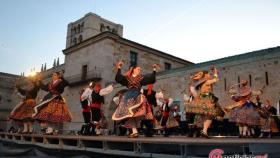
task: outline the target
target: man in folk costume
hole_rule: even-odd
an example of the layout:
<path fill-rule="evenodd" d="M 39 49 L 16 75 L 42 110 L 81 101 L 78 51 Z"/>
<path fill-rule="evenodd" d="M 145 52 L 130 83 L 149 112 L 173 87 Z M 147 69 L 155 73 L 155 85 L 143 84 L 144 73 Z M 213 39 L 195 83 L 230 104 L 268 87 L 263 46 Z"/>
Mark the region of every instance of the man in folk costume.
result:
<path fill-rule="evenodd" d="M 37 94 L 39 90 L 40 89 L 38 84 L 37 83 L 35 75 L 34 77 L 31 77 L 27 78 L 27 87 L 24 89 L 19 86 L 18 81 L 17 79 L 16 84 L 16 90 L 22 97 L 23 95 L 23 101 L 15 107 L 12 111 L 10 115 L 10 119 L 14 120 L 14 121 L 23 123 L 24 129 L 23 127 L 23 131 L 20 132 L 24 134 L 30 133 L 28 134 L 33 133 L 33 124 L 34 118 L 33 120 L 32 114 L 34 113 L 34 109 L 32 109 L 36 106 L 36 102 L 35 100 L 37 96 Z"/>
<path fill-rule="evenodd" d="M 96 125 L 98 125 L 100 120 L 101 120 L 101 107 L 103 103 L 104 105 L 104 96 L 111 93 L 113 90 L 113 85 L 110 85 L 105 88 L 102 89 L 100 83 L 96 82 L 98 83 L 95 83 L 93 89 L 92 88 L 91 99 L 91 104 L 90 106 L 91 110 L 92 122 L 93 126 L 91 134 L 92 133 L 94 135 L 100 135 L 100 128 L 96 128 Z"/>
<path fill-rule="evenodd" d="M 173 99 L 171 98 L 164 98 L 162 102 L 161 102 L 158 100 L 160 107 L 162 111 L 162 116 L 160 122 L 161 127 L 164 129 L 164 136 L 167 137 L 170 135 L 170 131 L 172 127 L 178 126 L 178 122 L 177 125 L 171 111 L 171 106 L 173 102 Z"/>
<path fill-rule="evenodd" d="M 218 98 L 213 94 L 213 84 L 214 84 L 219 80 L 218 77 L 218 72 L 216 68 L 212 67 L 210 68 L 213 72 L 214 76 L 211 80 L 211 74 L 207 71 L 202 71 L 197 73 L 193 76 L 191 76 L 192 84 L 192 88 L 190 88 L 196 92 L 192 94 L 195 94 L 193 99 L 189 102 L 185 102 L 185 106 L 186 113 L 192 113 L 196 114 L 194 122 L 197 127 L 202 128 L 200 134 L 202 137 L 209 138 L 208 133 L 208 129 L 211 125 L 213 119 L 219 119 L 223 117 L 224 113 L 218 102 Z"/>
<path fill-rule="evenodd" d="M 199 130 L 194 123 L 195 115 L 194 113 L 186 113 L 185 106 L 184 111 L 186 116 L 186 120 L 188 132 L 188 137 L 197 137 L 199 134 Z M 185 103 L 186 104 L 187 104 L 193 101 L 194 98 L 197 97 L 197 91 L 195 89 L 194 85 L 192 85 L 192 82 L 191 82 L 182 93 L 183 93 L 183 99 Z"/>
<path fill-rule="evenodd" d="M 277 115 L 277 109 L 271 105 L 270 101 L 268 100 L 266 100 L 266 104 L 264 105 L 263 105 L 262 109 L 266 115 L 262 115 L 261 120 L 261 135 L 258 137 L 263 138 L 266 133 L 267 135 L 268 138 L 272 138 L 273 134 L 280 132 L 277 126 L 278 118 L 274 116 Z"/>
<path fill-rule="evenodd" d="M 146 107 L 147 113 L 145 117 L 142 121 L 142 124 L 146 126 L 146 129 L 144 133 L 146 137 L 152 137 L 154 132 L 153 129 L 153 122 L 155 119 L 153 115 L 153 107 L 155 107 L 157 106 L 156 91 L 153 90 L 153 85 L 151 84 L 149 84 L 146 89 L 143 90 L 143 94 L 144 94 L 147 100 L 147 101 Z"/>
<path fill-rule="evenodd" d="M 92 101 L 92 99 L 91 94 L 94 86 L 95 85 L 91 82 L 87 88 L 82 90 L 81 94 L 80 95 L 80 102 L 82 106 L 82 112 L 84 120 L 84 124 L 82 126 L 80 133 L 83 135 L 90 135 L 91 121 L 91 110 L 90 105 Z"/>
<path fill-rule="evenodd" d="M 250 88 L 249 88 L 247 84 L 249 82 L 246 80 L 241 80 L 240 84 L 235 85 L 230 88 L 229 92 L 231 95 L 231 99 L 236 102 L 235 103 L 225 108 L 229 111 L 230 109 L 229 117 L 229 121 L 231 122 L 235 122 L 239 128 L 239 137 L 250 137 L 255 135 L 255 132 L 253 127 L 256 126 L 260 125 L 260 116 L 258 111 L 254 104 L 251 100 L 251 96 L 256 96 L 261 94 L 261 91 L 254 91 Z"/>
<path fill-rule="evenodd" d="M 121 69 L 123 65 L 123 62 L 119 62 L 117 65 L 118 70 L 115 78 L 116 82 L 128 88 L 129 89 L 125 92 L 120 100 L 119 104 L 112 117 L 113 120 L 116 121 L 127 120 L 126 123 L 128 125 L 132 128 L 132 132 L 129 136 L 130 138 L 134 138 L 138 137 L 138 132 L 137 127 L 139 127 L 140 120 L 145 116 L 146 112 L 146 98 L 140 91 L 142 86 L 155 83 L 156 79 L 156 66 L 154 63 L 153 68 L 153 73 L 151 74 L 146 75 L 142 76 L 141 73 L 141 68 L 137 66 L 132 67 L 128 72 L 124 75 L 121 74 Z"/>
<path fill-rule="evenodd" d="M 64 89 L 68 84 L 69 83 L 65 80 L 60 72 L 56 72 L 52 74 L 52 79 L 50 83 L 46 84 L 44 84 L 41 80 L 40 83 L 40 88 L 43 90 L 48 92 L 48 94 L 44 97 L 42 102 L 38 105 L 34 107 L 35 113 L 33 114 L 34 118 L 40 122 L 42 127 L 44 128 L 43 131 L 47 134 L 53 134 L 54 131 L 52 127 L 49 126 L 50 124 L 56 125 L 60 125 L 64 122 L 70 122 L 72 118 L 71 114 L 67 105 L 61 95 L 64 91 Z M 50 127 L 46 128 L 48 126 Z"/>

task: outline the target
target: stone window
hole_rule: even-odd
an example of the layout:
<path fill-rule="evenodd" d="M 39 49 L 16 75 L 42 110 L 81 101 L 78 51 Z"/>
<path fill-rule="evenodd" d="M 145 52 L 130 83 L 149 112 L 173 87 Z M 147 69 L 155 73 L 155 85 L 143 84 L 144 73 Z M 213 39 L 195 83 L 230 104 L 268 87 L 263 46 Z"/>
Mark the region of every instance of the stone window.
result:
<path fill-rule="evenodd" d="M 74 28 L 72 26 L 71 31 L 71 35 L 74 35 Z"/>
<path fill-rule="evenodd" d="M 105 31 L 105 25 L 102 23 L 100 26 L 100 30 L 101 32 Z"/>
<path fill-rule="evenodd" d="M 227 81 L 225 77 L 224 80 L 224 90 L 227 91 Z"/>
<path fill-rule="evenodd" d="M 79 35 L 79 43 L 82 42 L 83 38 L 82 35 Z"/>
<path fill-rule="evenodd" d="M 114 27 L 112 30 L 112 33 L 117 34 L 117 31 Z"/>
<path fill-rule="evenodd" d="M 265 72 L 265 75 L 266 85 L 270 85 L 269 84 L 268 72 Z"/>
<path fill-rule="evenodd" d="M 77 44 L 77 39 L 76 36 L 73 40 L 74 45 Z"/>
<path fill-rule="evenodd" d="M 249 82 L 250 88 L 252 85 L 252 77 L 250 73 L 249 75 Z"/>
<path fill-rule="evenodd" d="M 136 66 L 137 64 L 137 53 L 132 51 L 130 51 L 130 66 Z"/>
<path fill-rule="evenodd" d="M 240 87 L 240 76 L 238 76 L 238 87 Z"/>
<path fill-rule="evenodd" d="M 74 34 L 78 33 L 77 32 L 76 27 L 74 27 L 73 31 L 74 29 Z"/>
<path fill-rule="evenodd" d="M 171 68 L 171 64 L 166 62 L 165 61 L 164 66 L 165 70 L 170 70 Z"/>
<path fill-rule="evenodd" d="M 77 29 L 77 33 L 80 33 L 81 32 L 81 28 L 79 23 Z"/>
<path fill-rule="evenodd" d="M 87 76 L 87 72 L 88 66 L 87 65 L 83 65 L 82 67 L 81 80 L 86 80 Z"/>
<path fill-rule="evenodd" d="M 82 22 L 81 27 L 81 32 L 83 32 L 84 28 L 84 22 Z"/>
<path fill-rule="evenodd" d="M 108 26 L 106 27 L 107 31 L 111 31 L 111 28 Z"/>

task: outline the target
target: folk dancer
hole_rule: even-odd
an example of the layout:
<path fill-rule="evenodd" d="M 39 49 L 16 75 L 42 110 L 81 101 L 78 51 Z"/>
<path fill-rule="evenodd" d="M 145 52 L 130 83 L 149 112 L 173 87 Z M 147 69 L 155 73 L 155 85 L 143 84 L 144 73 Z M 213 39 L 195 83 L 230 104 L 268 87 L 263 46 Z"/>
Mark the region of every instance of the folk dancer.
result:
<path fill-rule="evenodd" d="M 260 125 L 260 116 L 258 111 L 254 104 L 251 100 L 251 96 L 256 96 L 261 94 L 261 91 L 254 91 L 247 85 L 248 81 L 246 80 L 241 80 L 240 84 L 231 86 L 229 92 L 231 95 L 231 99 L 236 102 L 235 103 L 231 105 L 226 107 L 227 110 L 230 110 L 229 117 L 229 121 L 231 122 L 235 122 L 239 128 L 239 137 L 241 138 L 246 137 L 250 137 L 255 136 L 255 134 L 254 127 Z"/>
<path fill-rule="evenodd" d="M 104 105 L 104 96 L 110 94 L 113 90 L 113 86 L 112 84 L 102 89 L 101 86 L 101 85 L 98 81 L 96 84 L 95 82 L 91 95 L 91 105 L 90 105 L 92 120 L 93 128 L 91 133 L 94 135 L 100 135 L 101 133 L 100 128 L 97 128 L 99 123 L 100 123 L 101 117 L 101 108 L 103 103 Z"/>
<path fill-rule="evenodd" d="M 92 82 L 90 82 L 89 86 L 86 88 L 81 90 L 80 95 L 80 102 L 82 107 L 82 111 L 84 122 L 84 123 L 81 128 L 80 133 L 82 135 L 90 135 L 91 123 L 91 112 L 90 105 L 92 101 L 91 100 L 91 94 L 94 86 Z"/>
<path fill-rule="evenodd" d="M 279 132 L 279 130 L 277 126 L 278 120 L 278 118 L 274 116 L 278 115 L 277 114 L 277 109 L 271 105 L 270 101 L 268 100 L 266 100 L 266 104 L 263 105 L 262 109 L 266 114 L 267 115 L 262 115 L 261 120 L 261 135 L 258 137 L 263 138 L 266 133 L 268 138 L 272 138 L 272 137 L 274 134 Z"/>
<path fill-rule="evenodd" d="M 132 132 L 129 136 L 130 138 L 134 138 L 138 137 L 138 132 L 137 127 L 141 126 L 140 125 L 140 121 L 146 114 L 146 98 L 140 91 L 142 86 L 155 83 L 156 81 L 156 73 L 157 67 L 154 63 L 153 68 L 153 73 L 151 74 L 146 75 L 142 76 L 141 73 L 141 68 L 137 66 L 132 67 L 128 72 L 124 75 L 121 74 L 121 69 L 123 65 L 123 62 L 119 62 L 117 65 L 118 70 L 115 78 L 116 82 L 121 84 L 122 85 L 127 87 L 128 89 L 122 96 L 122 97 L 119 102 L 119 104 L 112 117 L 113 120 L 116 121 L 127 120 L 126 123 L 128 125 L 132 128 Z"/>
<path fill-rule="evenodd" d="M 48 94 L 44 97 L 42 102 L 38 105 L 34 107 L 35 113 L 33 114 L 34 118 L 40 122 L 42 127 L 44 128 L 43 131 L 46 134 L 54 134 L 54 132 L 53 128 L 51 127 L 46 128 L 46 126 L 48 126 L 51 124 L 55 125 L 56 124 L 60 125 L 64 122 L 70 122 L 72 118 L 72 116 L 66 103 L 64 99 L 61 95 L 64 91 L 64 87 L 68 86 L 68 81 L 65 80 L 60 72 L 56 72 L 52 74 L 52 80 L 48 84 L 44 84 L 41 80 L 40 83 L 40 88 L 43 90 L 48 92 Z M 55 132 L 57 133 L 58 131 L 57 129 Z"/>
<path fill-rule="evenodd" d="M 211 77 L 210 72 L 206 71 L 202 71 L 197 73 L 189 78 L 192 80 L 192 88 L 190 89 L 194 90 L 195 94 L 193 99 L 189 102 L 185 102 L 185 106 L 186 113 L 192 113 L 196 114 L 195 117 L 194 123 L 197 127 L 202 128 L 200 134 L 202 137 L 209 138 L 208 133 L 208 129 L 211 125 L 213 119 L 221 120 L 224 115 L 224 112 L 220 106 L 218 102 L 218 98 L 213 94 L 213 85 L 219 80 L 218 77 L 218 71 L 216 68 L 212 67 L 209 69 L 213 72 L 214 76 L 211 80 Z"/>
<path fill-rule="evenodd" d="M 33 133 L 33 124 L 34 118 L 33 120 L 32 114 L 34 113 L 34 109 L 32 109 L 36 106 L 36 102 L 35 100 L 37 96 L 37 94 L 39 90 L 40 89 L 38 83 L 37 85 L 36 77 L 34 76 L 32 77 L 27 78 L 27 87 L 25 88 L 20 87 L 20 86 L 17 79 L 16 83 L 15 88 L 16 86 L 16 90 L 22 97 L 23 95 L 23 101 L 18 104 L 12 111 L 10 115 L 10 119 L 14 120 L 14 121 L 23 123 L 23 131 L 21 131 L 22 134 L 26 134 L 29 133 L 29 134 Z"/>

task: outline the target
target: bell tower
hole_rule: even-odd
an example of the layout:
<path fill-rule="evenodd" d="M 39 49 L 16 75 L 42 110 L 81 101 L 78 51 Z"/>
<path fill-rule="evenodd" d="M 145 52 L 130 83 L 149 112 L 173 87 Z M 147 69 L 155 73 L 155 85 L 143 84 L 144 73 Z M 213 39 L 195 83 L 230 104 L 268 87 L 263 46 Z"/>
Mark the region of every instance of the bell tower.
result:
<path fill-rule="evenodd" d="M 95 14 L 90 12 L 85 15 L 85 16 L 74 22 L 69 23 L 68 25 L 66 43 L 66 48 L 73 46 L 77 44 L 102 32 L 109 31 L 122 37 L 123 35 L 123 26 L 119 24 L 114 23 L 103 18 Z"/>

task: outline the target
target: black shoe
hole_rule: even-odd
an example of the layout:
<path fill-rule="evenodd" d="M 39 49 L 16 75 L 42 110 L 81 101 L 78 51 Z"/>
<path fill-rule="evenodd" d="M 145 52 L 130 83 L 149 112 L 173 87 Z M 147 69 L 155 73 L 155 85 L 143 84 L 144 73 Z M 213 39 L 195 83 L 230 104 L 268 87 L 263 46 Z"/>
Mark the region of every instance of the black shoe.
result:
<path fill-rule="evenodd" d="M 42 128 L 41 131 L 42 134 L 45 134 L 46 133 L 46 129 L 48 128 Z"/>
<path fill-rule="evenodd" d="M 86 126 L 85 128 L 86 125 L 82 125 L 81 130 L 79 132 L 80 135 L 85 135 L 85 130 Z"/>
<path fill-rule="evenodd" d="M 87 125 L 85 126 L 84 135 L 90 135 L 91 131 L 90 132 L 91 126 L 89 125 Z"/>
<path fill-rule="evenodd" d="M 209 139 L 210 139 L 208 135 L 209 134 L 207 134 L 202 131 L 200 133 L 201 137 L 203 137 Z"/>

